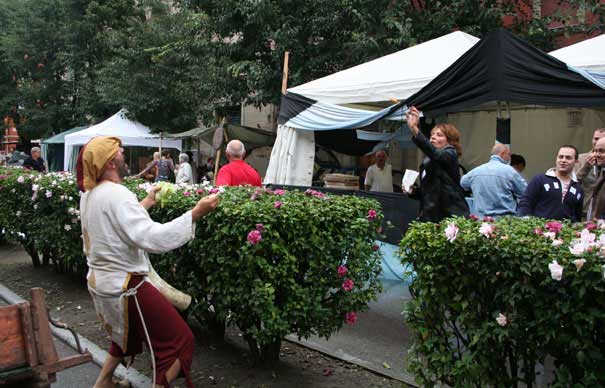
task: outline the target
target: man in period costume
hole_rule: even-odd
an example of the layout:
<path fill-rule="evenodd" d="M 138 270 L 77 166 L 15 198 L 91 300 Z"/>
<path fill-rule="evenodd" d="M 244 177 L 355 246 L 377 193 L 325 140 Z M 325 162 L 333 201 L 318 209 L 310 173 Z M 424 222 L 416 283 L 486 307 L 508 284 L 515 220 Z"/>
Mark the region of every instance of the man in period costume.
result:
<path fill-rule="evenodd" d="M 127 171 L 120 139 L 113 137 L 95 137 L 84 146 L 79 155 L 77 168 L 78 184 L 83 193 L 80 204 L 83 240 L 88 267 L 87 282 L 99 318 L 112 340 L 108 355 L 94 388 L 113 387 L 112 378 L 114 370 L 124 357 L 141 353 L 144 340 L 150 347 L 154 369 L 155 386 L 168 387 L 170 382 L 180 375 L 184 375 L 188 387 L 193 387 L 189 375 L 194 345 L 192 332 L 173 306 L 148 280 L 148 275 L 153 271 L 146 252 L 159 253 L 166 252 L 182 246 L 194 237 L 195 222 L 218 206 L 218 197 L 212 195 L 201 199 L 194 208 L 177 218 L 164 224 L 153 222 L 146 210 L 155 205 L 156 188 L 142 202 L 121 183 Z"/>

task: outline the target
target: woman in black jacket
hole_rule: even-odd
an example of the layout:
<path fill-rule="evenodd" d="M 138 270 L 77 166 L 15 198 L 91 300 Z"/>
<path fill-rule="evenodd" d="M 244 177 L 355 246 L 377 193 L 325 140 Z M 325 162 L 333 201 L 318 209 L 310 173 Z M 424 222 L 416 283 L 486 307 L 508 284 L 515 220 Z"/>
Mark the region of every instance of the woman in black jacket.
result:
<path fill-rule="evenodd" d="M 453 215 L 464 216 L 469 216 L 469 207 L 464 197 L 464 193 L 460 185 L 460 178 L 458 158 L 461 153 L 460 134 L 457 128 L 450 124 L 438 124 L 431 131 L 430 140 L 419 130 L 419 111 L 413 106 L 406 114 L 407 122 L 413 136 L 412 140 L 425 155 L 420 170 L 420 183 L 418 192 L 414 194 L 420 198 L 420 221 L 438 222 L 445 218 Z"/>

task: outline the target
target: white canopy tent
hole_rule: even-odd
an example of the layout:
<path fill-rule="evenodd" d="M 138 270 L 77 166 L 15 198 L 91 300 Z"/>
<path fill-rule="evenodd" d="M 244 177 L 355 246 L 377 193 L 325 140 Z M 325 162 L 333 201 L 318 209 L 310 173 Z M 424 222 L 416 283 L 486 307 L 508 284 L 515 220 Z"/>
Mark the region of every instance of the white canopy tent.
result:
<path fill-rule="evenodd" d="M 567 65 L 590 71 L 601 72 L 605 72 L 605 34 L 602 34 L 593 38 L 585 40 L 569 46 L 550 52 L 550 55 L 566 63 Z"/>
<path fill-rule="evenodd" d="M 182 146 L 182 139 L 161 139 L 158 135 L 152 134 L 150 129 L 140 123 L 129 120 L 126 116 L 126 111 L 123 109 L 118 112 L 104 121 L 79 132 L 73 133 L 65 136 L 64 170 L 75 170 L 75 162 L 78 154 L 74 155 L 77 146 L 85 145 L 92 138 L 96 136 L 114 136 L 121 139 L 123 146 L 158 147 L 162 145 L 163 148 L 173 148 L 181 150 Z"/>
<path fill-rule="evenodd" d="M 304 96 L 326 106 L 330 105 L 381 102 L 392 100 L 404 100 L 425 86 L 478 42 L 478 38 L 460 31 L 456 31 L 443 36 L 316 80 L 288 89 L 287 92 Z M 285 125 L 279 125 L 264 183 L 311 186 L 315 149 L 314 132 L 306 130 L 295 129 Z M 358 115 L 365 111 L 358 110 Z"/>
<path fill-rule="evenodd" d="M 330 75 L 287 90 L 324 103 L 339 104 L 387 101 L 393 99 L 404 100 L 425 86 L 475 44 L 479 39 L 460 30 L 397 52 Z"/>

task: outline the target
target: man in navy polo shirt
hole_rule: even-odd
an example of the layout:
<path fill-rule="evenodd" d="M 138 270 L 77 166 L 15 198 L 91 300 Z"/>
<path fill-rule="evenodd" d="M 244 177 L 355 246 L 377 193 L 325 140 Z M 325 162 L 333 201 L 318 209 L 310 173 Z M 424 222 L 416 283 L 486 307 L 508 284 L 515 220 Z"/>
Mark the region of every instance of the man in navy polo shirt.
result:
<path fill-rule="evenodd" d="M 574 222 L 581 222 L 584 195 L 581 184 L 577 180 L 573 171 L 574 167 L 578 160 L 578 150 L 572 145 L 563 145 L 558 151 L 555 168 L 551 168 L 544 174 L 539 174 L 532 179 L 520 200 L 518 212 L 518 216 L 535 216 L 544 218 L 561 220 L 568 219 Z"/>

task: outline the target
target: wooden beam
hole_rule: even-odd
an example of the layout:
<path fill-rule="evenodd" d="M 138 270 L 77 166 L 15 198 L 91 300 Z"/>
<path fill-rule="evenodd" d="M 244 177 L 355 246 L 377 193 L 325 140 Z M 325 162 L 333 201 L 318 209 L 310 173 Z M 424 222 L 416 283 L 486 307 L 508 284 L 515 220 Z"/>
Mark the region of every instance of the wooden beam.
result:
<path fill-rule="evenodd" d="M 58 356 L 54 344 L 52 335 L 49 324 L 49 320 L 46 303 L 45 302 L 44 292 L 42 288 L 37 287 L 30 290 L 32 318 L 33 320 L 34 335 L 37 349 L 39 364 L 53 364 L 58 360 Z"/>
<path fill-rule="evenodd" d="M 286 50 L 284 57 L 284 64 L 282 78 L 282 91 L 281 89 L 282 94 L 285 94 L 287 89 L 288 79 L 289 53 L 291 52 L 287 51 Z"/>

